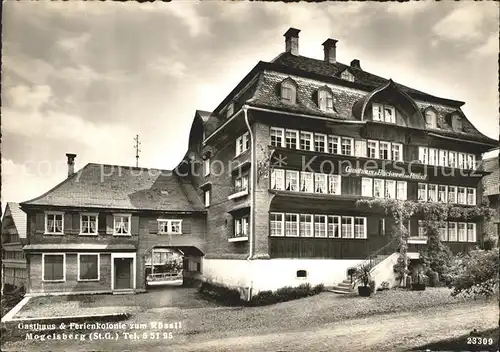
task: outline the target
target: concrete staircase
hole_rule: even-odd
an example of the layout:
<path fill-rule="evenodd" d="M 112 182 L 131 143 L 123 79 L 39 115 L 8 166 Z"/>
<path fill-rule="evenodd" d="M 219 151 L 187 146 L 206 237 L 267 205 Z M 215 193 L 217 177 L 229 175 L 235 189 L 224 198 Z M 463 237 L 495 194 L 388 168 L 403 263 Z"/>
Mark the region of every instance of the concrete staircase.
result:
<path fill-rule="evenodd" d="M 330 291 L 339 294 L 349 294 L 355 292 L 357 285 L 356 279 L 354 276 L 352 279 L 348 277 L 341 282 L 334 286 Z M 373 272 L 377 265 L 386 259 L 390 254 L 384 254 L 382 255 L 376 254 L 371 256 L 365 260 L 364 264 L 370 263 L 372 267 L 371 271 Z"/>
<path fill-rule="evenodd" d="M 332 292 L 340 294 L 348 294 L 354 292 L 354 287 L 355 285 L 354 278 L 352 284 L 350 279 L 346 279 L 336 285 L 334 285 L 331 291 Z"/>

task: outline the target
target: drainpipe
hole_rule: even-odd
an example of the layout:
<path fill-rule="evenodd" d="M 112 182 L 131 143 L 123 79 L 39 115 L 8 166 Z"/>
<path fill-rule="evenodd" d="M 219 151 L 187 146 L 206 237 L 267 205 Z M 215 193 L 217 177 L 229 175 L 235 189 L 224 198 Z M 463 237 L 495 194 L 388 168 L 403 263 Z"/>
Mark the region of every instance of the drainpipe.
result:
<path fill-rule="evenodd" d="M 250 207 L 249 246 L 249 254 L 247 260 L 249 263 L 253 256 L 253 248 L 254 226 L 254 205 L 255 179 L 254 175 L 255 165 L 255 141 L 254 137 L 253 132 L 249 123 L 248 116 L 248 105 L 243 105 L 242 109 L 244 113 L 245 122 L 247 126 L 249 132 L 250 140 L 251 158 L 250 169 L 250 178 L 249 182 L 251 187 L 250 192 Z M 251 298 L 253 282 L 254 281 L 250 280 L 248 296 L 248 300 L 252 299 Z M 252 278 L 251 274 L 249 278 Z"/>

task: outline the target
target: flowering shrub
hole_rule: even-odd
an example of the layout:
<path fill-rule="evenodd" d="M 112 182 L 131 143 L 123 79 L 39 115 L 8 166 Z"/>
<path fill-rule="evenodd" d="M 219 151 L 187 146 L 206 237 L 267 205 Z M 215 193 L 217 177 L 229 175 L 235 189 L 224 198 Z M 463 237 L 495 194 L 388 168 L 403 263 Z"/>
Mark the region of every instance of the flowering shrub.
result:
<path fill-rule="evenodd" d="M 499 252 L 498 247 L 489 251 L 483 250 L 475 250 L 468 253 L 457 256 L 450 266 L 446 278 L 447 286 L 453 289 L 452 295 L 455 296 L 459 294 L 491 296 L 498 290 L 500 265 Z"/>

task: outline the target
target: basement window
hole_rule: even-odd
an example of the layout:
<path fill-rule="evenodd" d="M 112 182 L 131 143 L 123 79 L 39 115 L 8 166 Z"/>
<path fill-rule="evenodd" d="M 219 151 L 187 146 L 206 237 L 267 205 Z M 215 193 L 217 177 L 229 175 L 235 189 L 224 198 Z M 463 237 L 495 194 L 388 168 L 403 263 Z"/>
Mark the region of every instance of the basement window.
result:
<path fill-rule="evenodd" d="M 307 271 L 305 270 L 298 270 L 296 273 L 296 277 L 299 278 L 307 278 Z"/>

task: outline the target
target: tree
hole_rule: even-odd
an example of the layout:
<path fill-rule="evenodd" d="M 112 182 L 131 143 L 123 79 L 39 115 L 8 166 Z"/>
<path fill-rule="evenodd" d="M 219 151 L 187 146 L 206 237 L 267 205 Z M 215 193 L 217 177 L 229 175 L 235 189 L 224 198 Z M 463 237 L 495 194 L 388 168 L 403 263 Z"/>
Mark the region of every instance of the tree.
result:
<path fill-rule="evenodd" d="M 498 247 L 491 250 L 475 250 L 468 253 L 457 256 L 452 263 L 446 275 L 447 286 L 453 289 L 452 295 L 455 296 L 460 294 L 469 295 L 474 295 L 493 296 L 498 289 L 499 281 L 500 260 Z"/>

